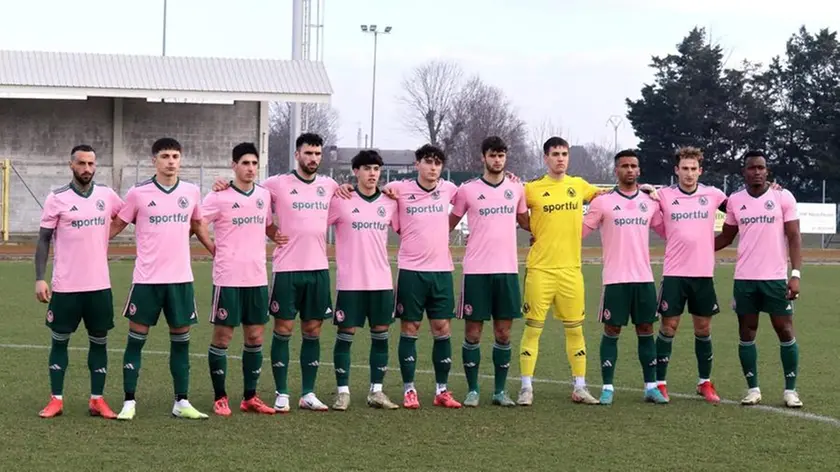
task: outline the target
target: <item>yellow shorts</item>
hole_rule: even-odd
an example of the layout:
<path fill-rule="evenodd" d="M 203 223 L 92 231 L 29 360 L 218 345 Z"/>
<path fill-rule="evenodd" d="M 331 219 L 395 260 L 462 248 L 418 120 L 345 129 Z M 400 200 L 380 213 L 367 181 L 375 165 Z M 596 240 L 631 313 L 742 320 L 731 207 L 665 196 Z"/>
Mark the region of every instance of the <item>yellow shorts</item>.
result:
<path fill-rule="evenodd" d="M 554 318 L 566 322 L 582 321 L 585 316 L 585 295 L 583 275 L 580 268 L 564 268 L 551 270 L 537 269 L 527 269 L 524 282 L 524 292 L 522 312 L 526 320 L 544 321 L 549 310 L 552 306 Z"/>

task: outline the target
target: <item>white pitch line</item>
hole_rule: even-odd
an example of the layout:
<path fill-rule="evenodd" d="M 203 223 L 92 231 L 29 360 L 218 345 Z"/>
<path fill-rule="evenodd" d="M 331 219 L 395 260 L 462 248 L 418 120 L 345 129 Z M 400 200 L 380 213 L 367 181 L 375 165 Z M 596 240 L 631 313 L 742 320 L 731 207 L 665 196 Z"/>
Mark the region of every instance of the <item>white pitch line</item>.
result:
<path fill-rule="evenodd" d="M 818 422 L 840 428 L 840 419 L 834 417 L 804 412 L 799 410 L 762 405 L 746 407 L 750 410 L 756 410 Z M 52 347 L 45 345 L 15 344 L 0 344 L 0 348 L 9 349 L 34 350 L 47 350 Z M 573 385 L 572 381 L 533 378 L 531 382 L 558 385 Z M 669 392 L 669 396 L 684 399 L 701 400 L 696 394 L 673 393 Z M 641 389 L 628 387 L 615 387 L 616 390 L 640 393 L 645 392 Z M 143 350 L 143 354 L 160 355 L 170 355 L 168 351 Z M 721 398 L 721 403 L 728 405 L 741 405 L 738 401 Z M 351 364 L 351 368 L 369 370 L 369 365 Z M 190 357 L 207 358 L 207 353 L 191 353 Z M 415 373 L 426 374 L 434 374 L 434 370 L 426 370 L 418 369 Z M 68 350 L 79 351 L 87 351 L 87 348 L 77 347 L 68 347 Z M 494 375 L 480 374 L 479 378 L 494 379 Z M 465 377 L 465 373 L 455 372 L 450 376 Z M 121 353 L 125 350 L 111 348 L 109 352 Z M 333 367 L 333 363 L 321 362 L 320 365 Z M 241 359 L 241 356 L 233 355 L 226 356 L 232 359 Z M 522 380 L 516 376 L 510 376 L 509 380 Z M 600 384 L 588 384 L 592 387 L 600 387 Z M 290 360 L 290 363 L 300 363 L 296 360 Z"/>

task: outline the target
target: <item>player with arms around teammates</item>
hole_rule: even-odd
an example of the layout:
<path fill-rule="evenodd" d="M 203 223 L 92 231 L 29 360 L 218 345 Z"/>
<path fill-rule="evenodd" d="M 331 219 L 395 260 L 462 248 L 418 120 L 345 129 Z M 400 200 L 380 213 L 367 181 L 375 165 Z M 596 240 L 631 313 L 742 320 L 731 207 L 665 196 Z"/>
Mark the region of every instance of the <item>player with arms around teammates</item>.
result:
<path fill-rule="evenodd" d="M 114 326 L 113 304 L 107 254 L 111 220 L 121 209 L 123 202 L 114 191 L 93 181 L 96 170 L 96 157 L 94 149 L 87 145 L 78 145 L 71 150 L 70 167 L 73 177 L 69 184 L 53 191 L 47 197 L 42 214 L 35 258 L 36 279 L 35 292 L 38 302 L 49 303 L 45 324 L 52 332 L 52 341 L 49 356 L 49 375 L 51 387 L 51 400 L 39 415 L 45 419 L 63 414 L 63 383 L 68 364 L 68 344 L 71 335 L 83 319 L 89 340 L 88 364 L 90 372 L 91 392 L 88 409 L 91 415 L 112 419 L 116 417 L 103 398 L 108 361 L 107 350 L 107 334 Z M 52 278 L 52 294 L 45 278 L 46 269 L 52 237 L 55 237 L 54 264 Z"/>
<path fill-rule="evenodd" d="M 182 153 L 181 143 L 172 138 L 161 138 L 152 145 L 152 161 L 155 168 L 155 176 L 132 187 L 126 195 L 125 204 L 111 225 L 111 237 L 116 236 L 132 222 L 135 226 L 137 252 L 132 283 L 123 314 L 129 321 L 128 340 L 123 359 L 123 374 L 125 401 L 117 419 L 132 420 L 136 413 L 136 391 L 141 363 L 141 355 L 150 327 L 156 325 L 162 310 L 170 329 L 170 369 L 173 379 L 175 398 L 172 415 L 179 418 L 204 419 L 209 417 L 194 408 L 188 400 L 190 364 L 189 353 L 190 327 L 198 322 L 194 293 L 190 246 L 190 236 L 194 233 L 210 253 L 214 254 L 214 246 L 202 218 L 200 189 L 195 185 L 179 179 Z"/>
<path fill-rule="evenodd" d="M 434 405 L 449 408 L 460 408 L 461 404 L 454 399 L 446 387 L 452 362 L 451 347 L 451 319 L 454 315 L 453 263 L 449 247 L 449 205 L 454 201 L 457 190 L 455 185 L 439 178 L 446 159 L 443 150 L 431 145 L 424 145 L 415 152 L 418 179 L 389 182 L 385 188 L 385 192 L 394 192 L 398 201 L 400 245 L 399 249 L 396 303 L 396 315 L 401 321 L 401 334 L 398 349 L 401 373 L 404 384 L 404 408 L 419 409 L 420 404 L 414 382 L 417 357 L 416 342 L 424 311 L 429 319 L 434 341 L 432 352 L 436 383 Z"/>
<path fill-rule="evenodd" d="M 215 251 L 213 263 L 213 285 L 210 321 L 214 326 L 212 340 L 208 354 L 210 375 L 215 395 L 214 414 L 229 417 L 231 412 L 225 386 L 227 367 L 227 351 L 235 327 L 242 325 L 244 340 L 242 359 L 244 391 L 239 410 L 274 415 L 274 408 L 262 403 L 256 392 L 263 361 L 263 340 L 264 326 L 268 321 L 268 293 L 266 267 L 265 237 L 275 238 L 276 230 L 273 220 L 268 190 L 254 183 L 259 171 L 259 154 L 254 143 L 240 143 L 232 149 L 232 164 L 234 177 L 226 191 L 211 192 L 205 197 L 202 208 L 205 221 L 215 229 Z"/>
<path fill-rule="evenodd" d="M 657 387 L 656 378 L 656 348 L 653 325 L 657 317 L 657 296 L 650 262 L 649 241 L 650 228 L 662 227 L 659 203 L 640 191 L 637 182 L 639 174 L 639 160 L 634 151 L 624 150 L 615 155 L 615 169 L 618 185 L 613 191 L 596 199 L 590 206 L 584 220 L 583 237 L 600 228 L 602 241 L 603 261 L 603 287 L 599 317 L 604 326 L 600 350 L 603 387 L 599 403 L 606 405 L 612 404 L 614 395 L 613 380 L 618 353 L 617 344 L 622 327 L 632 321 L 635 326 L 638 340 L 638 357 L 642 368 L 644 380 L 645 400 L 659 404 L 668 402 Z"/>
<path fill-rule="evenodd" d="M 673 340 L 680 322 L 680 317 L 687 305 L 693 321 L 695 339 L 694 343 L 698 370 L 697 393 L 711 403 L 719 403 L 720 399 L 710 379 L 713 355 L 711 336 L 711 318 L 720 312 L 714 285 L 714 258 L 715 220 L 716 208 L 725 211 L 726 195 L 719 189 L 699 184 L 698 179 L 702 173 L 703 154 L 698 148 L 684 147 L 677 150 L 674 169 L 678 179 L 678 184 L 658 190 L 657 195 L 663 216 L 664 234 L 666 241 L 663 273 L 658 305 L 661 322 L 656 342 L 657 352 L 657 383 L 661 393 L 667 399 L 666 373 L 671 356 Z"/>
<path fill-rule="evenodd" d="M 475 407 L 479 406 L 479 389 L 480 341 L 484 322 L 492 319 L 495 339 L 492 356 L 495 373 L 495 385 L 492 404 L 509 407 L 517 405 L 504 391 L 511 358 L 510 331 L 514 319 L 521 318 L 521 304 L 516 237 L 518 216 L 527 214 L 523 185 L 505 178 L 507 146 L 501 138 L 494 136 L 485 139 L 481 145 L 482 159 L 485 169 L 482 177 L 462 184 L 458 190 L 450 217 L 450 230 L 467 214 L 470 231 L 463 263 L 463 281 L 457 316 L 466 322 L 462 354 L 469 392 L 463 406 Z"/>
<path fill-rule="evenodd" d="M 767 312 L 780 342 L 780 352 L 785 384 L 783 399 L 785 406 L 796 409 L 803 405 L 795 386 L 798 374 L 799 352 L 793 325 L 793 301 L 799 297 L 802 261 L 799 219 L 795 198 L 789 191 L 773 188 L 767 181 L 768 171 L 765 155 L 759 151 L 749 151 L 744 155 L 743 171 L 746 187 L 730 195 L 727 202 L 726 217 L 722 231 L 715 239 L 715 251 L 731 245 L 735 237 L 739 234 L 733 292 L 733 308 L 739 319 L 739 357 L 748 387 L 747 393 L 741 401 L 741 405 L 757 405 L 762 399 L 758 381 L 756 339 L 760 312 Z M 792 267 L 788 279 L 788 256 Z"/>
<path fill-rule="evenodd" d="M 398 229 L 398 202 L 383 195 L 377 187 L 383 162 L 379 154 L 372 150 L 363 150 L 352 159 L 351 165 L 358 183 L 349 199 L 335 196 L 330 204 L 328 224 L 335 225 L 337 274 L 334 322 L 338 329 L 334 351 L 334 362 L 338 393 L 332 409 L 343 411 L 350 406 L 349 382 L 351 363 L 351 347 L 355 330 L 369 323 L 371 340 L 369 357 L 370 373 L 370 389 L 366 403 L 373 408 L 397 409 L 398 405 L 392 402 L 382 390 L 384 378 L 387 370 L 389 329 L 394 317 L 394 301 L 393 282 L 387 248 L 389 226 Z"/>
<path fill-rule="evenodd" d="M 531 216 L 520 220 L 520 226 L 533 234 L 536 243 L 530 248 L 527 259 L 522 311 L 526 320 L 520 348 L 520 367 L 522 384 L 516 404 L 527 406 L 533 403 L 532 377 L 535 371 L 540 339 L 549 309 L 554 308 L 554 317 L 563 322 L 566 342 L 566 351 L 574 379 L 572 399 L 576 403 L 597 404 L 598 400 L 591 395 L 586 387 L 586 350 L 583 329 L 585 314 L 585 292 L 583 275 L 581 271 L 581 236 L 583 220 L 583 203 L 594 199 L 599 193 L 599 189 L 578 177 L 567 175 L 569 156 L 569 145 L 563 138 L 551 137 L 543 144 L 547 174 L 526 183 L 524 188 L 526 203 Z"/>

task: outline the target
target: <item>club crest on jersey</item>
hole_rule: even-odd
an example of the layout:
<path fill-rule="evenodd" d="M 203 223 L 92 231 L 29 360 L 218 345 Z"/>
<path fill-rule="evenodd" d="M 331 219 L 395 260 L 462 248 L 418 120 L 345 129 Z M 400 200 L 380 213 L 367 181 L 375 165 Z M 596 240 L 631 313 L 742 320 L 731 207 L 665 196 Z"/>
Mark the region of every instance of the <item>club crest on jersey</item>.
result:
<path fill-rule="evenodd" d="M 179 207 L 183 209 L 187 208 L 189 204 L 189 202 L 187 198 L 185 197 L 180 197 L 177 202 Z"/>
<path fill-rule="evenodd" d="M 530 312 L 530 307 L 528 303 L 524 303 L 522 308 L 522 312 L 526 314 Z"/>
<path fill-rule="evenodd" d="M 132 316 L 136 314 L 137 310 L 137 308 L 135 304 L 131 302 L 128 308 L 128 312 L 129 316 Z"/>
<path fill-rule="evenodd" d="M 705 206 L 708 204 L 708 200 L 705 196 L 701 196 L 699 199 L 699 203 L 701 206 Z"/>
<path fill-rule="evenodd" d="M 272 301 L 270 305 L 270 311 L 273 313 L 278 313 L 279 311 L 279 303 L 276 301 Z"/>
<path fill-rule="evenodd" d="M 611 314 L 609 310 L 608 309 L 604 309 L 602 313 L 602 315 L 604 320 L 608 320 L 611 318 Z"/>
<path fill-rule="evenodd" d="M 575 189 L 570 187 L 567 189 L 567 193 L 568 197 L 573 198 L 577 197 L 576 196 L 576 191 L 574 190 Z"/>
<path fill-rule="evenodd" d="M 766 210 L 771 211 L 774 209 L 775 205 L 773 201 L 771 200 L 769 200 L 765 202 L 764 206 Z"/>
<path fill-rule="evenodd" d="M 640 211 L 644 213 L 647 212 L 648 208 L 645 202 L 641 202 L 639 206 Z"/>
<path fill-rule="evenodd" d="M 224 320 L 228 317 L 228 313 L 226 309 L 222 308 L 219 308 L 217 311 L 217 316 L 219 319 L 220 320 Z"/>
<path fill-rule="evenodd" d="M 513 198 L 513 194 L 512 190 L 508 189 L 504 191 L 504 198 L 508 200 L 512 200 Z"/>
<path fill-rule="evenodd" d="M 54 319 L 54 315 L 52 311 L 50 310 L 48 310 L 46 314 L 46 321 L 50 323 L 52 323 Z"/>
<path fill-rule="evenodd" d="M 321 197 L 325 196 L 326 193 L 324 188 L 322 186 L 318 186 L 316 191 L 318 196 Z"/>
<path fill-rule="evenodd" d="M 386 211 L 384 207 L 383 206 L 379 206 L 377 210 L 377 213 L 379 216 L 384 218 L 386 215 Z"/>
<path fill-rule="evenodd" d="M 473 308 L 472 305 L 468 304 L 467 304 L 465 305 L 464 306 L 464 312 L 466 316 L 471 316 L 473 312 Z"/>
<path fill-rule="evenodd" d="M 434 200 L 439 200 L 440 198 L 440 192 L 439 190 L 435 190 L 431 195 Z"/>
<path fill-rule="evenodd" d="M 335 313 L 335 317 L 337 322 L 343 322 L 345 318 L 345 314 L 343 310 L 337 310 Z"/>
<path fill-rule="evenodd" d="M 258 209 L 263 209 L 264 207 L 264 201 L 260 198 L 256 200 L 256 205 Z"/>
<path fill-rule="evenodd" d="M 98 201 L 97 199 L 96 206 L 97 210 L 102 211 L 106 210 L 105 209 L 105 203 L 103 200 L 99 199 Z"/>

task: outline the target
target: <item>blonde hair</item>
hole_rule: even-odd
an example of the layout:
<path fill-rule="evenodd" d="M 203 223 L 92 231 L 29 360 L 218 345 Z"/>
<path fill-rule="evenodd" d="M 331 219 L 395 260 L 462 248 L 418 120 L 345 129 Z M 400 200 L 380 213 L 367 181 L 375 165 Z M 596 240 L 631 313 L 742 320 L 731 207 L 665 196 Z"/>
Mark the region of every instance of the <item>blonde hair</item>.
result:
<path fill-rule="evenodd" d="M 684 159 L 692 159 L 697 160 L 698 166 L 702 166 L 703 160 L 704 159 L 702 151 L 698 148 L 689 146 L 685 147 L 680 147 L 677 151 L 675 155 L 675 164 L 678 165 Z"/>

